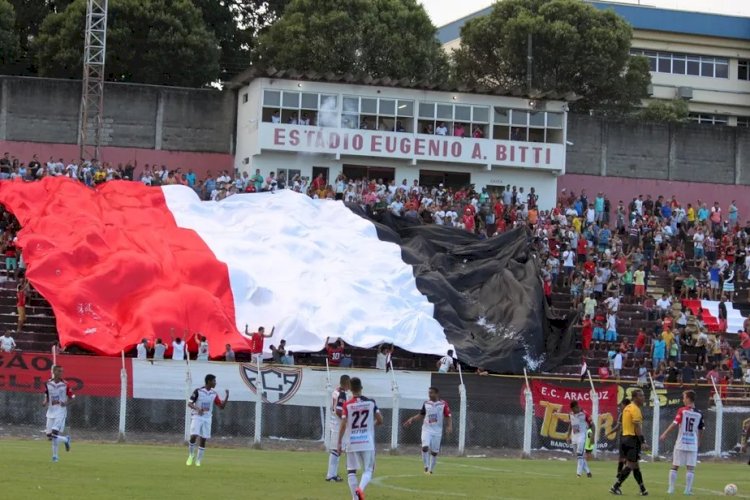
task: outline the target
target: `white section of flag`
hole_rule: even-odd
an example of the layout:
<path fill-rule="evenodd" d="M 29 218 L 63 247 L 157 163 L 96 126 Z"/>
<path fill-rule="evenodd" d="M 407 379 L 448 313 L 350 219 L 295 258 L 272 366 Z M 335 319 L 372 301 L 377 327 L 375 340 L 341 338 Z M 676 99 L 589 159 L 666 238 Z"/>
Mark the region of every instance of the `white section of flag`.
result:
<path fill-rule="evenodd" d="M 727 310 L 727 332 L 735 334 L 743 328 L 745 318 L 742 315 L 740 310 L 734 309 L 732 302 L 725 302 Z M 701 300 L 701 307 L 712 316 L 718 320 L 719 316 L 719 301 L 715 301 Z"/>
<path fill-rule="evenodd" d="M 164 186 L 163 190 L 166 202 L 179 227 L 195 230 L 218 259 L 227 264 L 234 302 L 237 328 L 242 332 L 247 324 L 253 332 L 262 324 L 268 333 L 276 325 L 275 337 L 266 341 L 265 349 L 283 339 L 287 340 L 287 349 L 293 351 L 317 351 L 323 348 L 326 337 L 340 337 L 351 345 L 367 348 L 389 341 L 410 352 L 443 355 L 450 347 L 442 327 L 433 316 L 434 307 L 417 289 L 412 267 L 401 260 L 400 246 L 379 240 L 374 224 L 353 213 L 340 202 L 317 200 L 285 189 L 274 193 L 238 194 L 219 202 L 202 202 L 192 190 L 183 186 Z"/>
<path fill-rule="evenodd" d="M 266 396 L 272 402 L 282 395 L 290 398 L 282 404 L 297 406 L 320 406 L 322 401 L 326 401 L 328 376 L 326 370 L 306 367 L 296 367 L 263 365 Z M 133 397 L 138 399 L 185 400 L 186 364 L 180 361 L 165 361 L 137 360 L 132 361 Z M 193 389 L 202 386 L 206 374 L 214 374 L 217 379 L 217 391 L 223 399 L 225 389 L 230 391 L 230 401 L 255 401 L 256 396 L 241 375 L 243 367 L 255 365 L 221 362 L 191 362 L 190 369 Z M 331 386 L 336 387 L 340 376 L 345 373 L 362 379 L 365 394 L 374 399 L 380 408 L 391 408 L 393 403 L 392 388 L 392 374 L 384 371 L 368 369 L 351 369 L 347 370 L 331 370 Z M 399 385 L 399 404 L 402 409 L 420 409 L 426 397 L 432 378 L 431 372 L 399 372 L 395 375 Z M 294 385 L 295 376 L 300 378 L 298 387 Z"/>

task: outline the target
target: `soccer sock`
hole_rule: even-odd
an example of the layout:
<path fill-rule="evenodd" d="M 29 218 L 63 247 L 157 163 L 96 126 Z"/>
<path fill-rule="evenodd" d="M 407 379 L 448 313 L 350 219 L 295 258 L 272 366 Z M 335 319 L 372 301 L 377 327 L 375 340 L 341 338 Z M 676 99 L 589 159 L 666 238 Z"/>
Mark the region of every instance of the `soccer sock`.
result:
<path fill-rule="evenodd" d="M 588 465 L 587 461 L 584 457 L 583 460 L 583 470 L 588 474 L 590 473 L 590 469 Z"/>
<path fill-rule="evenodd" d="M 53 458 L 57 457 L 58 455 L 58 442 L 56 438 L 56 437 L 53 436 L 53 439 L 51 440 L 52 446 L 52 454 Z"/>
<path fill-rule="evenodd" d="M 423 462 L 425 469 L 428 469 L 429 467 L 430 461 L 430 457 L 429 452 L 427 452 L 423 451 L 422 454 Z"/>
<path fill-rule="evenodd" d="M 617 465 L 617 475 L 619 476 L 624 466 L 624 462 L 619 461 Z"/>
<path fill-rule="evenodd" d="M 349 471 L 348 474 L 348 483 L 353 497 L 356 497 L 356 490 L 358 487 L 358 480 L 356 475 L 356 471 Z"/>
<path fill-rule="evenodd" d="M 436 465 L 437 459 L 437 455 L 431 455 L 430 457 L 429 472 L 433 472 L 434 469 Z"/>
<path fill-rule="evenodd" d="M 577 459 L 577 470 L 576 474 L 580 476 L 583 470 L 583 457 L 580 457 L 580 455 Z"/>
<path fill-rule="evenodd" d="M 668 491 L 673 492 L 674 490 L 675 484 L 677 479 L 678 473 L 675 469 L 671 469 L 669 475 L 669 484 Z"/>
<path fill-rule="evenodd" d="M 195 452 L 195 447 L 196 447 L 195 443 L 189 443 L 189 456 L 192 457 L 194 456 Z"/>
<path fill-rule="evenodd" d="M 645 485 L 644 487 L 642 475 L 640 469 L 636 469 L 633 471 L 633 475 L 636 481 L 642 490 L 645 490 Z"/>
<path fill-rule="evenodd" d="M 686 483 L 685 492 L 688 493 L 692 492 L 692 488 L 694 479 L 694 472 L 689 470 L 686 474 Z"/>
<path fill-rule="evenodd" d="M 196 461 L 199 462 L 202 460 L 205 450 L 205 448 L 203 447 L 198 447 L 197 455 L 196 457 Z"/>
<path fill-rule="evenodd" d="M 329 456 L 329 462 L 328 466 L 327 479 L 329 479 L 337 476 L 338 469 L 339 463 L 339 453 L 335 450 L 331 450 Z"/>
<path fill-rule="evenodd" d="M 627 479 L 631 472 L 630 468 L 626 466 L 624 466 L 618 476 L 618 478 L 615 484 L 618 487 Z"/>
<path fill-rule="evenodd" d="M 369 483 L 371 481 L 373 472 L 370 470 L 365 470 L 362 475 L 359 483 L 359 487 L 363 492 Z"/>

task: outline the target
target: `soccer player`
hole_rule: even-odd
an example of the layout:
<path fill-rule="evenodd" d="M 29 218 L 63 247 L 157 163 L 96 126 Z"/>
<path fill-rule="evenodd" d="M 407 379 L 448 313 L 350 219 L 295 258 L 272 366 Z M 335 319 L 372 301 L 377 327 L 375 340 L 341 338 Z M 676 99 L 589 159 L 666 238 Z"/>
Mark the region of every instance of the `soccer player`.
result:
<path fill-rule="evenodd" d="M 567 438 L 567 442 L 573 444 L 573 451 L 577 457 L 577 477 L 581 477 L 582 472 L 586 472 L 588 478 L 592 477 L 585 455 L 585 449 L 588 429 L 595 431 L 595 427 L 589 416 L 580 407 L 577 401 L 573 400 L 570 404 L 571 412 L 568 417 L 570 423 Z"/>
<path fill-rule="evenodd" d="M 439 399 L 439 390 L 435 387 L 430 387 L 428 391 L 428 400 L 424 402 L 420 412 L 405 421 L 404 427 L 409 427 L 416 421 L 422 419 L 422 431 L 421 435 L 422 453 L 425 474 L 432 474 L 435 467 L 440 449 L 443 430 L 443 424 L 445 423 L 447 435 L 452 433 L 452 415 L 448 404 L 446 401 Z"/>
<path fill-rule="evenodd" d="M 641 497 L 649 495 L 644 485 L 641 472 L 639 468 L 640 453 L 642 448 L 647 448 L 642 428 L 643 420 L 641 409 L 645 400 L 644 392 L 640 389 L 635 389 L 631 395 L 631 403 L 623 409 L 622 416 L 622 427 L 621 452 L 626 458 L 626 464 L 620 472 L 616 481 L 610 489 L 610 493 L 617 495 L 623 495 L 620 488 L 622 484 L 632 472 L 634 477 L 640 488 Z"/>
<path fill-rule="evenodd" d="M 673 464 L 669 476 L 668 494 L 673 494 L 679 467 L 685 465 L 687 470 L 686 477 L 685 495 L 692 495 L 692 488 L 695 466 L 697 462 L 698 445 L 704 426 L 704 421 L 702 415 L 695 407 L 695 392 L 691 390 L 683 391 L 683 400 L 684 406 L 679 409 L 674 420 L 662 434 L 660 440 L 665 440 L 670 432 L 677 426 L 679 430 L 673 453 Z"/>
<path fill-rule="evenodd" d="M 75 397 L 69 384 L 62 378 L 63 370 L 61 366 L 57 365 L 52 368 L 52 378 L 47 381 L 45 385 L 45 394 L 43 402 L 43 406 L 47 407 L 46 416 L 46 434 L 52 445 L 52 461 L 57 463 L 59 459 L 58 451 L 60 441 L 64 444 L 66 451 L 70 451 L 71 437 L 62 435 L 65 425 L 67 413 L 67 407 Z"/>
<path fill-rule="evenodd" d="M 188 407 L 192 410 L 191 415 L 189 450 L 189 456 L 186 463 L 187 467 L 194 464 L 199 467 L 205 451 L 206 441 L 211 438 L 212 413 L 214 404 L 221 409 L 225 408 L 229 398 L 229 391 L 225 390 L 225 398 L 222 402 L 215 390 L 216 384 L 216 377 L 211 374 L 205 375 L 205 386 L 196 389 L 189 398 Z M 197 454 L 195 453 L 196 441 L 200 436 L 200 441 L 198 447 Z"/>
<path fill-rule="evenodd" d="M 337 445 L 337 438 L 341 423 L 341 418 L 343 411 L 343 404 L 348 400 L 347 393 L 350 388 L 350 377 L 342 374 L 338 388 L 332 392 L 331 419 L 326 442 L 330 452 L 326 481 L 333 482 L 342 482 L 343 480 L 338 474 L 339 460 L 340 456 Z"/>
<path fill-rule="evenodd" d="M 748 446 L 748 442 L 750 442 L 750 419 L 744 423 L 742 443 L 741 449 L 742 453 L 746 453 Z M 748 461 L 748 465 L 750 465 L 750 458 Z"/>
<path fill-rule="evenodd" d="M 341 422 L 338 438 L 338 452 L 341 453 L 345 446 L 347 457 L 348 481 L 353 500 L 361 500 L 365 498 L 364 491 L 371 479 L 375 465 L 375 426 L 383 424 L 383 418 L 374 400 L 368 398 L 362 395 L 363 386 L 361 380 L 356 377 L 351 379 L 350 384 L 353 397 L 344 403 L 342 411 Z M 362 469 L 361 480 L 357 481 L 357 469 Z"/>
<path fill-rule="evenodd" d="M 619 405 L 619 411 L 617 421 L 615 425 L 612 429 L 609 435 L 615 435 L 617 444 L 619 451 L 619 456 L 617 468 L 616 479 L 619 475 L 626 462 L 626 458 L 623 452 L 621 444 L 622 442 L 622 419 L 623 409 L 630 404 L 630 400 L 627 398 L 623 398 Z"/>

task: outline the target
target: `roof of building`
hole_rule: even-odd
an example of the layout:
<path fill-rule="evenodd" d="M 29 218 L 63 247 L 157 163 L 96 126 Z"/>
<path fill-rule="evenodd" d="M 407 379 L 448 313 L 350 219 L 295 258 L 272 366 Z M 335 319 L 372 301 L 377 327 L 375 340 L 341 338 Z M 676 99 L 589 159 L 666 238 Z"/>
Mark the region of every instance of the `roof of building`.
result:
<path fill-rule="evenodd" d="M 638 30 L 655 31 L 744 40 L 750 40 L 750 17 L 743 17 L 666 9 L 649 6 L 596 1 L 586 1 L 599 10 L 612 10 L 622 17 Z M 460 30 L 467 21 L 477 17 L 485 16 L 491 12 L 492 7 L 488 7 L 452 22 L 438 29 L 438 38 L 443 44 L 460 38 Z"/>
<path fill-rule="evenodd" d="M 260 78 L 282 79 L 289 80 L 358 85 L 389 87 L 407 89 L 492 95 L 540 100 L 552 100 L 573 102 L 579 99 L 574 93 L 540 92 L 527 92 L 523 89 L 491 88 L 482 86 L 454 85 L 438 85 L 425 81 L 416 81 L 407 79 L 375 78 L 369 75 L 339 74 L 334 73 L 300 72 L 294 69 L 278 70 L 272 67 L 265 70 L 250 68 L 239 74 L 228 83 L 227 88 L 236 89 L 249 84 L 254 80 Z"/>

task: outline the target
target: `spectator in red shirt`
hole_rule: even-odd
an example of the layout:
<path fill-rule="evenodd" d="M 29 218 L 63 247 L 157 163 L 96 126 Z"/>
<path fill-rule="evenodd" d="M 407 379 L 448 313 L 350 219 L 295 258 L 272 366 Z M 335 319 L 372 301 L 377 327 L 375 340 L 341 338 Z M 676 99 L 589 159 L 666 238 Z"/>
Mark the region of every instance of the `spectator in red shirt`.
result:
<path fill-rule="evenodd" d="M 642 358 L 645 352 L 646 343 L 648 338 L 646 333 L 643 328 L 639 328 L 638 332 L 637 337 L 634 344 L 634 351 L 635 355 L 638 359 Z"/>
<path fill-rule="evenodd" d="M 269 334 L 266 334 L 263 326 L 259 327 L 257 332 L 250 334 L 248 326 L 246 324 L 245 333 L 246 336 L 250 336 L 250 351 L 253 362 L 257 363 L 261 363 L 263 358 L 264 340 L 266 338 L 271 338 L 275 330 L 274 326 Z"/>
<path fill-rule="evenodd" d="M 743 351 L 746 358 L 750 360 L 750 335 L 745 331 L 743 330 L 739 332 L 740 345 Z"/>
<path fill-rule="evenodd" d="M 339 339 L 337 342 L 329 343 L 329 337 L 327 337 L 325 342 L 328 361 L 329 365 L 333 367 L 339 367 L 343 357 L 344 351 L 345 346 L 343 340 Z"/>
<path fill-rule="evenodd" d="M 582 346 L 583 354 L 585 357 L 590 349 L 590 347 L 593 335 L 593 324 L 589 315 L 586 315 L 582 325 Z"/>

